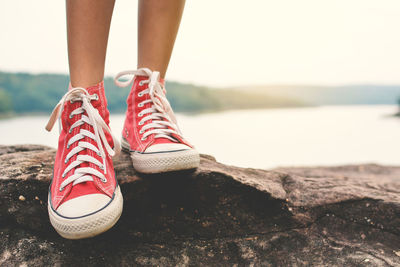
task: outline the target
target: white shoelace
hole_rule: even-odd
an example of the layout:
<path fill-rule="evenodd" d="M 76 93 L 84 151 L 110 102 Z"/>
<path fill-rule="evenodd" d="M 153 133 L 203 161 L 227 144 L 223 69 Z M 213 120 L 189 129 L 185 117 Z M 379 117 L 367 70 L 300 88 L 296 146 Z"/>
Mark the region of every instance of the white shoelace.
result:
<path fill-rule="evenodd" d="M 146 68 L 142 68 L 137 70 L 124 71 L 117 74 L 114 80 L 115 84 L 120 87 L 125 87 L 131 84 L 137 75 L 150 77 L 149 79 L 140 81 L 140 86 L 146 83 L 148 84 L 148 88 L 139 92 L 137 96 L 141 97 L 147 93 L 151 98 L 138 103 L 138 107 L 142 107 L 146 104 L 151 103 L 151 107 L 142 110 L 138 115 L 139 117 L 143 117 L 138 123 L 141 127 L 139 133 L 142 134 L 141 140 L 144 141 L 148 136 L 153 134 L 155 138 L 166 138 L 174 142 L 180 142 L 171 135 L 174 134 L 182 138 L 182 135 L 178 127 L 175 115 L 165 95 L 165 90 L 159 81 L 160 77 L 160 73 Z M 118 80 L 126 75 L 133 76 L 130 80 L 123 81 Z M 143 124 L 150 119 L 152 121 L 145 125 Z"/>
<path fill-rule="evenodd" d="M 115 137 L 108 126 L 100 115 L 97 109 L 92 106 L 91 100 L 98 100 L 98 94 L 90 95 L 86 89 L 78 87 L 72 89 L 65 94 L 54 109 L 45 130 L 51 131 L 57 119 L 59 119 L 60 133 L 62 128 L 61 117 L 62 110 L 66 101 L 76 102 L 78 101 L 82 102 L 82 106 L 75 109 L 68 115 L 71 118 L 76 115 L 82 114 L 81 118 L 70 126 L 69 133 L 75 128 L 87 123 L 92 126 L 94 130 L 94 134 L 88 130 L 82 129 L 76 134 L 70 138 L 67 144 L 67 149 L 76 142 L 79 144 L 71 150 L 67 155 L 65 159 L 66 164 L 75 155 L 86 149 L 93 151 L 103 159 L 103 163 L 91 156 L 87 155 L 78 155 L 75 160 L 68 165 L 62 175 L 63 179 L 69 171 L 77 167 L 81 164 L 85 162 L 94 164 L 106 173 L 107 168 L 106 163 L 106 156 L 103 145 L 104 143 L 105 149 L 111 157 L 119 153 L 121 149 L 119 141 Z M 61 183 L 59 190 L 62 191 L 68 184 L 72 183 L 75 185 L 83 182 L 92 181 L 94 176 L 99 177 L 103 183 L 107 182 L 105 175 L 92 167 L 81 167 L 74 170 L 74 174 L 70 176 Z M 112 135 L 114 146 L 114 150 L 109 144 L 105 135 L 104 130 Z M 89 142 L 79 141 L 87 137 L 96 142 L 97 147 Z M 86 112 L 87 116 L 83 114 Z"/>

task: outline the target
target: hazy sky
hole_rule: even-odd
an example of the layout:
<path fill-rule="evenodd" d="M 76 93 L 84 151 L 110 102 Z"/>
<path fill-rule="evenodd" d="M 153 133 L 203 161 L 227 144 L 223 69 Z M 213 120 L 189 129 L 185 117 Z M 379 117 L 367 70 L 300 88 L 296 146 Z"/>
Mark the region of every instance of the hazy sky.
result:
<path fill-rule="evenodd" d="M 382 83 L 387 84 L 400 83 L 400 0 L 394 0 L 201 0 L 187 0 L 185 12 L 168 73 L 168 79 L 200 84 L 224 86 L 235 85 L 280 83 L 336 84 L 357 83 Z M 0 2 L 0 70 L 9 71 L 50 72 L 67 73 L 67 59 L 65 15 L 65 2 L 61 0 L 13 0 Z M 112 23 L 106 67 L 106 73 L 112 75 L 121 70 L 136 68 L 136 12 L 137 0 L 117 0 Z"/>

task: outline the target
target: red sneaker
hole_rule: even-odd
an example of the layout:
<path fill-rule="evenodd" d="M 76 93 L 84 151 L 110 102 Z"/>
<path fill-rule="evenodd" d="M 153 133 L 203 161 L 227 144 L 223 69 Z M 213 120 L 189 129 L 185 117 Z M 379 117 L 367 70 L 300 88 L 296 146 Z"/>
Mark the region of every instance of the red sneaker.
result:
<path fill-rule="evenodd" d="M 122 148 L 130 152 L 134 168 L 138 171 L 144 173 L 155 173 L 198 168 L 200 159 L 199 154 L 183 137 L 177 125 L 177 121 L 170 105 L 165 95 L 166 92 L 164 88 L 163 81 L 161 81 L 159 72 L 153 71 L 145 68 L 134 71 L 127 71 L 119 73 L 115 79 L 115 83 L 121 87 L 128 86 L 133 80 L 133 85 L 127 100 L 128 106 L 122 136 Z M 125 75 L 135 75 L 131 80 L 122 82 L 118 80 Z"/>
<path fill-rule="evenodd" d="M 123 200 L 121 192 L 116 180 L 111 157 L 120 151 L 120 144 L 113 136 L 109 127 L 109 113 L 102 83 L 88 88 L 71 88 L 64 96 L 54 110 L 52 114 L 46 129 L 51 130 L 57 118 L 60 118 L 60 135 L 54 167 L 53 179 L 49 190 L 48 209 L 50 220 L 53 226 L 60 235 L 69 239 L 77 239 L 91 237 L 106 231 L 116 223 L 122 212 Z"/>

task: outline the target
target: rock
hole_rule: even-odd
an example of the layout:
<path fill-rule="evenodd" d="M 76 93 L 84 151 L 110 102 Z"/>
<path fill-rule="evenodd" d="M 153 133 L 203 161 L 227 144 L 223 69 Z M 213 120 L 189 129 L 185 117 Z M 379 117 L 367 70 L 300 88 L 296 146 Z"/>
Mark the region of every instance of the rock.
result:
<path fill-rule="evenodd" d="M 123 153 L 115 161 L 116 172 L 124 195 L 124 212 L 119 222 L 109 231 L 95 238 L 73 241 L 61 238 L 50 225 L 47 213 L 47 191 L 51 177 L 55 150 L 41 146 L 24 145 L 20 146 L 0 146 L 0 266 L 30 265 L 35 266 L 94 266 L 168 265 L 245 266 L 249 265 L 266 266 L 400 266 L 400 167 L 369 165 L 315 168 L 282 168 L 271 171 L 241 168 L 220 164 L 211 157 L 203 154 L 200 167 L 196 172 L 173 173 L 161 175 L 140 175 L 133 170 L 129 156 Z M 19 196 L 23 196 L 26 200 L 20 201 Z"/>

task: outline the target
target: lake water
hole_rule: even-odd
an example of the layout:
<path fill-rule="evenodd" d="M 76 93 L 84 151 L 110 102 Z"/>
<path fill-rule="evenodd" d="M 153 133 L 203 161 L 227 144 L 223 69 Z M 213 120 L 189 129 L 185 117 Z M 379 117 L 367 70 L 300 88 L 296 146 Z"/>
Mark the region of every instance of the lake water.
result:
<path fill-rule="evenodd" d="M 257 110 L 234 111 L 196 115 L 177 115 L 179 124 L 184 134 L 197 148 L 200 152 L 213 155 L 221 162 L 242 167 L 267 168 L 287 166 L 334 165 L 342 164 L 373 163 L 400 165 L 400 119 L 389 116 L 397 110 L 396 106 L 323 106 L 321 107 Z M 57 125 L 50 134 L 44 128 L 49 117 L 43 116 L 34 116 L 0 120 L 0 144 L 41 144 L 56 147 L 58 135 Z M 118 137 L 123 127 L 124 114 L 111 115 L 111 128 Z"/>

